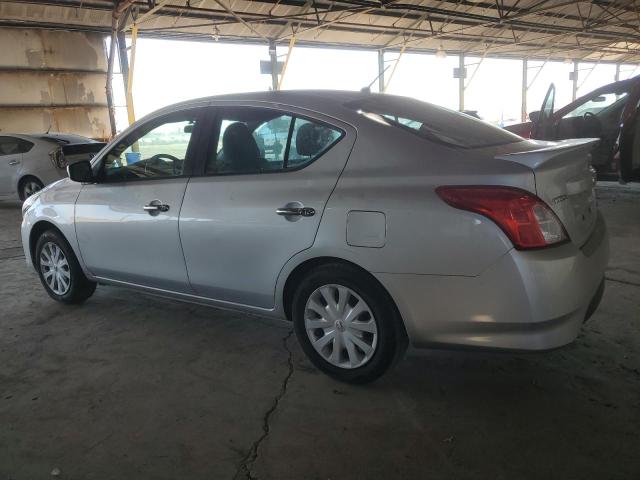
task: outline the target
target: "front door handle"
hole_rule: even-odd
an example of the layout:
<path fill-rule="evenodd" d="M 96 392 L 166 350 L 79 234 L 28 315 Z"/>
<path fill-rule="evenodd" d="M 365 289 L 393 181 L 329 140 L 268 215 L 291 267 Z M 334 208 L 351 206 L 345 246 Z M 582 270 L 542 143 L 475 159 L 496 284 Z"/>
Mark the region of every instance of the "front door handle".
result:
<path fill-rule="evenodd" d="M 315 215 L 315 209 L 308 207 L 281 207 L 276 210 L 276 214 L 283 216 L 295 216 L 310 217 Z"/>
<path fill-rule="evenodd" d="M 150 213 L 159 212 L 165 212 L 169 211 L 170 207 L 169 205 L 161 203 L 159 200 L 153 200 L 148 204 L 143 206 L 144 210 Z"/>

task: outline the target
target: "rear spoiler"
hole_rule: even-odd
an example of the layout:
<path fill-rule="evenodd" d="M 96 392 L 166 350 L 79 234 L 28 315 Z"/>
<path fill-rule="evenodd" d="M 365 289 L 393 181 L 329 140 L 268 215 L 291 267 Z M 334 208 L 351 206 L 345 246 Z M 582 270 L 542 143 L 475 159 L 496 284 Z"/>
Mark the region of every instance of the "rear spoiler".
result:
<path fill-rule="evenodd" d="M 50 153 L 50 157 L 55 166 L 62 169 L 66 168 L 70 163 L 74 163 L 81 160 L 89 160 L 92 158 L 107 145 L 107 143 L 101 142 L 90 142 L 86 143 L 79 143 L 63 145 Z"/>
<path fill-rule="evenodd" d="M 555 163 L 560 161 L 570 153 L 580 150 L 588 154 L 599 144 L 600 139 L 596 138 L 586 138 L 584 139 L 573 139 L 549 142 L 545 141 L 536 141 L 540 144 L 540 148 L 505 154 L 494 157 L 499 160 L 505 160 L 515 162 L 528 167 L 534 170 L 538 170 L 544 167 L 550 167 Z"/>

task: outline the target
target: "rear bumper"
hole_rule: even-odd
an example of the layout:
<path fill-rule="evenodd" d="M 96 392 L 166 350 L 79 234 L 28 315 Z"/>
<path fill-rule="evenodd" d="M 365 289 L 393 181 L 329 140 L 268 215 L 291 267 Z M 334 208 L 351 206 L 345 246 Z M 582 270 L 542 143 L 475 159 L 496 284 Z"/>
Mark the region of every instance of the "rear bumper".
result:
<path fill-rule="evenodd" d="M 412 344 L 417 347 L 440 346 L 458 346 L 518 350 L 544 350 L 556 348 L 572 342 L 576 337 L 584 321 L 597 307 L 602 294 L 601 290 L 609 254 L 608 237 L 604 220 L 599 213 L 596 227 L 585 245 L 580 249 L 570 243 L 543 250 L 529 251 L 511 250 L 478 277 L 390 274 L 375 274 L 395 300 L 402 316 Z"/>

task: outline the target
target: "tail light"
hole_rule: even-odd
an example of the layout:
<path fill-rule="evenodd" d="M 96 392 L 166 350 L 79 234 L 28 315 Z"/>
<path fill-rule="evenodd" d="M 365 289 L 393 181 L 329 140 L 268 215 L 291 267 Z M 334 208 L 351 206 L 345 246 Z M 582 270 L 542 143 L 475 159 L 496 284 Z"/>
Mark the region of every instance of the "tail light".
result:
<path fill-rule="evenodd" d="M 52 151 L 48 153 L 51 161 L 55 167 L 61 169 L 65 169 L 68 163 L 62 151 L 61 146 Z"/>
<path fill-rule="evenodd" d="M 531 249 L 540 248 L 564 242 L 568 237 L 563 225 L 551 209 L 539 198 L 533 194 L 517 188 L 500 186 L 443 186 L 436 189 L 438 196 L 448 204 L 455 208 L 470 211 L 485 216 L 495 222 L 506 234 L 517 249 Z"/>

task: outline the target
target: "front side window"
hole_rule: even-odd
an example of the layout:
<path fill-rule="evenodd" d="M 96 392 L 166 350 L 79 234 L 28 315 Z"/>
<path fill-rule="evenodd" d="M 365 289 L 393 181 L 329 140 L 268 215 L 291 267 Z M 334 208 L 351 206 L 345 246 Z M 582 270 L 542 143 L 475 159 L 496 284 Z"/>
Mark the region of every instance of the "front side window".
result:
<path fill-rule="evenodd" d="M 153 120 L 118 142 L 104 158 L 100 176 L 101 181 L 106 182 L 139 179 L 164 178 L 182 176 L 185 171 L 185 163 L 191 139 L 197 120 L 197 112 L 182 112 L 159 120 Z"/>
<path fill-rule="evenodd" d="M 291 170 L 303 167 L 318 158 L 339 140 L 342 135 L 341 131 L 325 124 L 270 109 L 244 107 L 223 110 L 219 123 L 219 135 L 216 147 L 206 164 L 206 174 L 227 174 L 258 173 Z"/>

